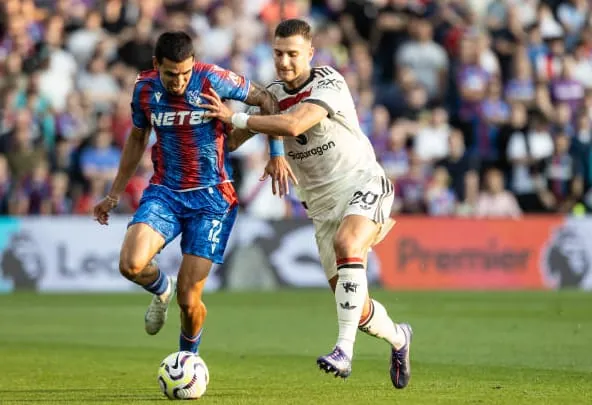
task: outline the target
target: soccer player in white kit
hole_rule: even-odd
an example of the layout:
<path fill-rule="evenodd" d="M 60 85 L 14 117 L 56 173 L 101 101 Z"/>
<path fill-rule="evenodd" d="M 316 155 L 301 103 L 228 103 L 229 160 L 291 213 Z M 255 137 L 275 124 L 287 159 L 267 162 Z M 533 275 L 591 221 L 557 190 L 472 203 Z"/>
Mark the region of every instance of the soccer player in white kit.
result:
<path fill-rule="evenodd" d="M 250 136 L 247 132 L 283 136 L 286 157 L 298 181 L 296 190 L 314 224 L 316 240 L 322 264 L 335 296 L 339 328 L 337 341 L 331 353 L 318 357 L 317 364 L 322 370 L 344 378 L 350 376 L 354 344 L 358 328 L 369 335 L 384 339 L 391 345 L 390 377 L 395 388 L 406 388 L 410 378 L 410 362 L 409 357 L 412 329 L 407 323 L 397 324 L 392 321 L 383 305 L 369 297 L 365 270 L 369 248 L 383 237 L 393 201 L 393 186 L 378 163 L 370 142 L 360 129 L 353 99 L 342 75 L 329 66 L 310 68 L 313 55 L 311 28 L 304 20 L 292 19 L 281 22 L 276 29 L 273 44 L 275 65 L 279 79 L 268 86 L 268 90 L 277 97 L 282 114 L 266 116 L 232 112 L 214 92 L 201 94 L 210 104 L 201 105 L 211 111 L 205 114 L 234 125 L 234 129 L 228 141 L 233 149 Z M 270 161 L 266 168 L 266 174 L 277 175 L 273 156 L 282 156 L 281 144 L 272 148 Z"/>

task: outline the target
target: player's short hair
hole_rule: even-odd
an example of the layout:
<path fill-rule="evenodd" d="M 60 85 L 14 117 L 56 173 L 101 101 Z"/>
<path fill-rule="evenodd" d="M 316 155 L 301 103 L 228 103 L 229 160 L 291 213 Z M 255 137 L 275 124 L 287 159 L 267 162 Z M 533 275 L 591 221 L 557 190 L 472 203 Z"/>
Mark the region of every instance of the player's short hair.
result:
<path fill-rule="evenodd" d="M 169 32 L 166 32 L 160 35 L 157 41 L 154 54 L 158 62 L 161 64 L 164 58 L 174 62 L 181 62 L 189 58 L 194 56 L 194 48 L 192 39 L 188 34 L 182 31 L 173 31 Z"/>
<path fill-rule="evenodd" d="M 308 41 L 312 41 L 312 29 L 310 25 L 305 21 L 300 19 L 290 19 L 282 21 L 276 28 L 275 31 L 275 37 L 283 38 L 287 38 L 292 36 L 299 35 Z"/>

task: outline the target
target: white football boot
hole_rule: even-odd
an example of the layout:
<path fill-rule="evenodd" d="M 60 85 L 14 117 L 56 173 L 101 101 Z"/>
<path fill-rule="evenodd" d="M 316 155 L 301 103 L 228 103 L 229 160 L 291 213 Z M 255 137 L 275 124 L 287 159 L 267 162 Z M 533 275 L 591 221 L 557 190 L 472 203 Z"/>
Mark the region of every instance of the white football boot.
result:
<path fill-rule="evenodd" d="M 145 330 L 150 335 L 155 335 L 160 331 L 166 322 L 169 303 L 175 294 L 176 288 L 176 279 L 171 276 L 167 276 L 169 283 L 168 293 L 163 294 L 165 299 L 161 299 L 162 296 L 154 295 L 145 315 Z"/>

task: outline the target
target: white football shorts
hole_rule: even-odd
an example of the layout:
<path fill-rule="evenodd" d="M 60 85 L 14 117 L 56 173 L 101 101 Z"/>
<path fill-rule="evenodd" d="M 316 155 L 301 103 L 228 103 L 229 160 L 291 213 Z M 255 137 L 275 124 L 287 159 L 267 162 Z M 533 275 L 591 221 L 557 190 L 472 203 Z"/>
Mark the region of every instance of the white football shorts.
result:
<path fill-rule="evenodd" d="M 360 215 L 368 218 L 379 224 L 383 225 L 389 219 L 394 199 L 394 189 L 392 183 L 384 176 L 373 176 L 369 181 L 361 182 L 351 188 L 345 189 L 341 195 L 337 196 L 335 208 L 324 218 L 320 216 L 312 219 L 315 229 L 315 236 L 321 262 L 328 280 L 337 275 L 336 260 L 334 249 L 334 237 L 344 217 L 351 215 Z"/>

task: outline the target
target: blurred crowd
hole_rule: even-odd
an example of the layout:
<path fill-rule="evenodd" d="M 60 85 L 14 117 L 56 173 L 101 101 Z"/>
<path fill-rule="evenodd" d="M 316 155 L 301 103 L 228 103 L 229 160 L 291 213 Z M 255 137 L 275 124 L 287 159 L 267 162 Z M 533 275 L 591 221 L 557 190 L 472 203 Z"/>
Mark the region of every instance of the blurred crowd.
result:
<path fill-rule="evenodd" d="M 265 85 L 275 78 L 270 41 L 279 18 L 302 17 L 312 23 L 316 32 L 314 65 L 332 65 L 344 75 L 357 105 L 360 124 L 374 146 L 378 157 L 396 187 L 394 213 L 440 216 L 517 217 L 526 213 L 580 213 L 592 209 L 592 0 L 247 0 L 4 0 L 0 5 L 0 215 L 89 214 L 95 202 L 104 196 L 116 172 L 123 145 L 132 125 L 129 103 L 137 71 L 150 68 L 155 38 L 164 30 L 183 29 L 194 35 L 197 58 L 233 70 Z M 271 195 L 269 182 L 259 181 L 267 156 L 264 137 L 256 137 L 231 155 L 242 208 L 265 219 L 305 215 L 293 192 L 285 201 Z M 132 213 L 153 171 L 148 151 L 117 208 L 120 213 Z"/>

